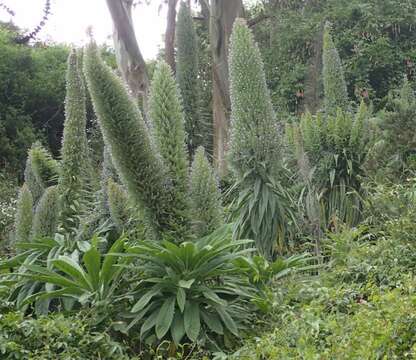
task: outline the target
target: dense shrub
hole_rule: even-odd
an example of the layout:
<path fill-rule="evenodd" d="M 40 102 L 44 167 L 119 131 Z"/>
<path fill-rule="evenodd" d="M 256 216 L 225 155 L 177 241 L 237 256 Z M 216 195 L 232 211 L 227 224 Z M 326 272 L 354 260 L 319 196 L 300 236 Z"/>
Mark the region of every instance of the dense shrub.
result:
<path fill-rule="evenodd" d="M 4 242 L 8 239 L 10 239 L 10 233 L 12 229 L 15 216 L 17 198 L 17 186 L 16 182 L 12 178 L 12 177 L 4 173 L 0 173 L 0 244 L 4 245 Z"/>
<path fill-rule="evenodd" d="M 114 360 L 129 359 L 123 345 L 114 341 L 106 331 L 93 331 L 84 319 L 83 315 L 66 317 L 60 314 L 56 315 L 44 316 L 37 318 L 25 317 L 21 312 L 5 312 L 0 315 L 0 357 L 5 360 L 13 359 L 38 360 L 56 359 L 69 360 L 102 359 Z"/>

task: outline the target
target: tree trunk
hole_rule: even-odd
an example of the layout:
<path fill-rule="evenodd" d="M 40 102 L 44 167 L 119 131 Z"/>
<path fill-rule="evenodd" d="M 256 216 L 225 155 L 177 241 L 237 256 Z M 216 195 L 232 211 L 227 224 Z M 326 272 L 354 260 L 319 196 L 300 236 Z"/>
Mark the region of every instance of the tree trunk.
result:
<path fill-rule="evenodd" d="M 138 45 L 134 30 L 131 11 L 133 0 L 107 0 L 107 4 L 111 14 L 114 26 L 113 38 L 117 61 L 118 65 L 123 77 L 127 84 L 134 98 L 143 101 L 144 108 L 146 109 L 147 96 L 149 89 L 149 80 L 145 62 Z"/>
<path fill-rule="evenodd" d="M 228 58 L 229 38 L 231 34 L 233 25 L 235 18 L 243 16 L 243 7 L 242 0 L 229 0 L 225 1 L 219 0 L 211 0 L 210 33 L 210 40 L 212 52 L 212 58 L 213 64 L 212 68 L 213 74 L 213 132 L 214 160 L 218 171 L 221 176 L 225 175 L 227 170 L 226 157 L 229 135 L 229 117 L 231 109 L 228 74 Z"/>
<path fill-rule="evenodd" d="M 176 10 L 177 0 L 168 0 L 167 25 L 165 35 L 165 60 L 170 66 L 173 71 L 175 71 L 175 41 L 176 19 Z"/>

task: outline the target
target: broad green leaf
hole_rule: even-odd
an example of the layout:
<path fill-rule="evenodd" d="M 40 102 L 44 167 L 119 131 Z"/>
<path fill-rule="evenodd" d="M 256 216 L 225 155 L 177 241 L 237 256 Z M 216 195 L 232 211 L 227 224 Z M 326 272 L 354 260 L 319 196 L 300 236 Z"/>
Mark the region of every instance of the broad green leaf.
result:
<path fill-rule="evenodd" d="M 119 237 L 121 238 L 117 239 L 109 250 L 107 255 L 105 256 L 101 270 L 101 277 L 102 281 L 104 284 L 108 284 L 114 275 L 115 271 L 114 266 L 113 266 L 116 262 L 119 256 L 115 255 L 111 255 L 115 253 L 121 253 L 124 248 L 124 237 Z"/>
<path fill-rule="evenodd" d="M 179 308 L 182 314 L 184 311 L 186 299 L 186 294 L 183 288 L 178 288 L 177 297 L 177 301 Z"/>
<path fill-rule="evenodd" d="M 185 307 L 184 316 L 184 323 L 185 331 L 188 337 L 193 341 L 196 342 L 200 331 L 200 317 L 199 304 L 196 302 L 187 302 Z"/>
<path fill-rule="evenodd" d="M 179 286 L 183 288 L 190 289 L 192 285 L 195 281 L 195 279 L 191 279 L 189 280 L 180 280 L 178 283 Z"/>
<path fill-rule="evenodd" d="M 59 257 L 58 259 L 53 260 L 54 266 L 65 273 L 70 276 L 80 284 L 78 285 L 87 289 L 92 290 L 92 286 L 88 280 L 85 271 L 81 268 L 79 264 L 69 257 L 64 255 Z"/>
<path fill-rule="evenodd" d="M 146 320 L 143 324 L 140 331 L 140 337 L 143 338 L 143 335 L 149 330 L 155 326 L 159 311 L 156 308 L 156 310 L 151 313 L 151 314 Z"/>
<path fill-rule="evenodd" d="M 221 335 L 224 333 L 222 324 L 217 314 L 211 313 L 207 313 L 203 311 L 202 310 L 201 315 L 203 320 L 210 330 L 216 333 Z"/>
<path fill-rule="evenodd" d="M 208 299 L 220 305 L 225 306 L 227 305 L 227 301 L 226 301 L 222 299 L 212 290 L 208 288 L 207 288 L 203 291 L 203 295 Z"/>
<path fill-rule="evenodd" d="M 168 331 L 171 325 L 174 316 L 175 304 L 176 300 L 174 297 L 167 298 L 160 309 L 156 322 L 155 332 L 158 339 L 162 339 Z"/>
<path fill-rule="evenodd" d="M 84 255 L 83 257 L 83 261 L 88 272 L 88 276 L 94 290 L 98 290 L 99 286 L 100 275 L 101 257 L 100 253 L 98 251 L 95 247 L 91 247 Z"/>
<path fill-rule="evenodd" d="M 171 326 L 171 332 L 172 338 L 176 344 L 180 344 L 180 343 L 182 339 L 185 334 L 184 321 L 183 317 L 180 313 L 176 312 Z"/>
<path fill-rule="evenodd" d="M 232 318 L 224 308 L 220 306 L 217 306 L 216 309 L 221 318 L 225 325 L 231 333 L 238 337 L 239 336 L 237 327 L 233 319 Z"/>
<path fill-rule="evenodd" d="M 154 286 L 154 287 L 144 294 L 140 299 L 133 307 L 131 310 L 132 314 L 133 313 L 137 312 L 143 309 L 149 302 L 152 298 L 160 292 L 160 288 L 158 286 Z"/>

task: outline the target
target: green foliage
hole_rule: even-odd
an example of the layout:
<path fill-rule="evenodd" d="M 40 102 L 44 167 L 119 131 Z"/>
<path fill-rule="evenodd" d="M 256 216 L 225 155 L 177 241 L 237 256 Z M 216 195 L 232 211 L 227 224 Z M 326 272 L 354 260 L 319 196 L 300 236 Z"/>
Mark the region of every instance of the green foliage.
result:
<path fill-rule="evenodd" d="M 44 188 L 41 183 L 39 183 L 36 177 L 33 166 L 31 156 L 28 156 L 26 160 L 26 164 L 24 172 L 24 180 L 33 196 L 34 204 L 37 204 L 44 191 Z"/>
<path fill-rule="evenodd" d="M 110 180 L 114 181 L 118 181 L 118 176 L 115 169 L 111 159 L 111 155 L 105 146 L 103 150 L 103 155 L 101 175 L 100 185 L 99 202 L 99 209 L 101 214 L 104 218 L 108 218 L 110 214 L 109 210 L 108 197 L 108 185 Z"/>
<path fill-rule="evenodd" d="M 64 115 L 62 105 L 65 89 L 65 80 L 64 69 L 68 51 L 65 46 L 55 44 L 29 45 L 18 45 L 14 40 L 17 34 L 16 30 L 1 23 L 0 28 L 0 83 L 4 85 L 4 90 L 0 96 L 0 162 L 2 167 L 11 171 L 20 177 L 23 172 L 27 151 L 34 142 L 41 139 L 48 142 L 52 151 L 56 154 L 60 140 Z"/>
<path fill-rule="evenodd" d="M 32 238 L 45 237 L 53 237 L 56 232 L 57 232 L 59 219 L 59 190 L 57 186 L 51 186 L 45 190 L 36 207 L 33 222 L 31 236 Z"/>
<path fill-rule="evenodd" d="M 83 306 L 95 306 L 97 320 L 95 321 L 100 322 L 109 316 L 109 307 L 115 306 L 117 302 L 124 299 L 126 294 L 119 296 L 116 293 L 119 284 L 120 278 L 125 270 L 125 265 L 129 261 L 123 258 L 120 261 L 120 253 L 124 253 L 124 244 L 125 240 L 122 236 L 112 245 L 105 257 L 101 255 L 97 248 L 97 244 L 98 238 L 92 238 L 89 249 L 82 255 L 82 261 L 70 256 L 64 255 L 56 256 L 50 260 L 50 265 L 46 267 L 24 263 L 23 266 L 27 271 L 19 273 L 17 275 L 41 284 L 49 284 L 54 285 L 55 289 L 51 290 L 47 288 L 43 291 L 37 292 L 33 294 L 28 294 L 20 300 L 22 305 L 35 301 L 60 298 L 74 299 L 78 303 Z"/>
<path fill-rule="evenodd" d="M 392 168 L 397 174 L 403 174 L 414 167 L 414 158 L 416 151 L 416 141 L 413 133 L 416 123 L 416 97 L 411 85 L 406 79 L 401 89 L 397 92 L 391 92 L 387 104 L 387 110 L 383 115 L 379 124 L 382 133 L 381 138 L 383 145 L 381 150 L 384 155 L 374 166 L 378 167 L 381 165 L 388 168 Z"/>
<path fill-rule="evenodd" d="M 230 69 L 230 85 L 232 112 L 231 116 L 232 122 L 230 153 L 230 161 L 237 178 L 240 195 L 236 207 L 235 237 L 240 238 L 253 238 L 261 254 L 269 258 L 277 252 L 283 252 L 287 246 L 286 239 L 289 223 L 293 222 L 292 203 L 289 193 L 281 184 L 281 180 L 285 180 L 285 171 L 282 165 L 279 126 L 275 117 L 266 83 L 260 52 L 250 31 L 243 20 L 237 20 L 234 25 L 231 41 L 229 65 Z"/>
<path fill-rule="evenodd" d="M 38 187 L 43 189 L 57 184 L 60 171 L 59 165 L 57 161 L 53 159 L 51 155 L 39 142 L 33 144 L 29 152 L 28 157 L 28 167 L 27 174 L 32 183 L 31 187 L 35 189 L 35 191 L 39 192 Z M 30 178 L 32 172 L 35 178 L 36 184 L 34 184 L 32 179 Z"/>
<path fill-rule="evenodd" d="M 416 230 L 412 220 L 415 215 L 411 213 L 389 222 L 382 221 L 370 233 L 368 227 L 352 228 L 345 228 L 337 234 L 332 234 L 324 243 L 325 255 L 329 261 L 326 269 L 322 268 L 318 276 L 296 276 L 278 285 L 275 289 L 281 296 L 276 309 L 267 315 L 273 319 L 262 331 L 264 335 L 254 332 L 256 338 L 249 342 L 231 358 L 244 359 L 282 358 L 287 359 L 309 358 L 360 359 L 388 358 L 396 359 L 413 359 L 415 352 L 415 334 L 413 330 L 416 318 L 414 308 L 416 293 L 414 287 L 415 255 L 415 244 L 411 235 Z"/>
<path fill-rule="evenodd" d="M 141 321 L 140 333 L 142 340 L 156 334 L 157 339 L 170 339 L 178 345 L 186 339 L 193 342 L 200 340 L 207 340 L 206 336 L 217 336 L 221 337 L 229 335 L 239 336 L 239 328 L 244 326 L 243 321 L 249 317 L 247 300 L 252 296 L 250 289 L 244 280 L 238 267 L 234 266 L 234 261 L 246 254 L 248 250 L 240 250 L 240 246 L 248 241 L 232 241 L 228 227 L 224 227 L 213 234 L 196 242 L 187 242 L 177 245 L 170 242 L 156 243 L 147 241 L 129 249 L 128 253 L 139 260 L 139 269 L 142 274 L 143 282 L 139 285 L 137 294 L 139 299 L 130 311 L 136 315 L 129 327 Z"/>
<path fill-rule="evenodd" d="M 308 161 L 309 168 L 305 168 L 305 164 L 298 161 L 299 171 L 308 173 L 304 177 L 310 179 L 321 205 L 320 218 L 324 227 L 328 226 L 337 218 L 350 224 L 355 224 L 359 220 L 362 207 L 362 198 L 363 190 L 361 183 L 364 172 L 363 167 L 372 137 L 369 121 L 370 113 L 363 102 L 355 116 L 339 110 L 336 116 L 323 117 L 319 114 L 314 116 L 308 113 L 303 116 L 299 125 L 294 124 L 288 127 L 288 138 L 297 157 L 303 156 L 297 152 L 296 147 L 301 148 Z"/>
<path fill-rule="evenodd" d="M 84 67 L 89 89 L 104 137 L 106 145 L 111 153 L 112 160 L 121 178 L 133 200 L 143 210 L 148 222 L 156 237 L 166 236 L 175 238 L 176 233 L 181 234 L 182 230 L 176 226 L 184 220 L 176 218 L 175 205 L 171 200 L 174 189 L 167 175 L 167 171 L 158 155 L 154 153 L 146 126 L 137 106 L 130 98 L 123 84 L 102 61 L 94 44 L 90 44 L 87 48 L 84 59 Z"/>
<path fill-rule="evenodd" d="M 207 135 L 205 131 L 200 112 L 200 98 L 199 65 L 198 40 L 192 17 L 191 11 L 186 2 L 181 2 L 176 27 L 176 43 L 177 47 L 176 60 L 176 76 L 183 102 L 185 123 L 185 127 L 187 138 L 188 151 L 190 155 L 193 155 L 198 146 L 204 144 L 204 137 Z"/>
<path fill-rule="evenodd" d="M 274 283 L 296 272 L 309 270 L 316 267 L 309 265 L 311 258 L 308 254 L 303 254 L 301 255 L 293 255 L 287 258 L 280 257 L 272 262 L 267 261 L 264 257 L 256 255 L 252 257 L 242 257 L 236 260 L 236 265 L 245 273 L 248 278 L 250 283 L 254 285 L 259 291 L 258 292 L 252 301 L 262 312 L 266 314 L 272 311 L 274 306 L 276 305 L 276 296 L 273 287 Z"/>
<path fill-rule="evenodd" d="M 24 184 L 20 190 L 18 199 L 16 207 L 15 228 L 15 242 L 27 242 L 29 239 L 32 226 L 33 212 L 33 198 L 26 184 Z"/>
<path fill-rule="evenodd" d="M 299 312 L 287 313 L 286 318 L 282 320 L 281 326 L 258 340 L 250 346 L 245 347 L 232 358 L 237 359 L 248 359 L 281 358 L 290 359 L 323 357 L 338 359 L 380 359 L 384 358 L 399 359 L 412 359 L 416 350 L 414 344 L 416 339 L 413 329 L 416 324 L 415 319 L 414 305 L 416 298 L 414 291 L 408 282 L 406 287 L 382 294 L 375 293 L 365 300 L 360 298 L 359 294 L 340 288 L 332 290 L 326 288 L 316 289 L 316 299 L 301 305 Z M 337 311 L 337 307 L 345 310 Z"/>
<path fill-rule="evenodd" d="M 193 230 L 197 237 L 201 237 L 209 234 L 221 226 L 224 221 L 224 215 L 221 200 L 221 194 L 217 177 L 207 158 L 203 147 L 199 147 L 196 151 L 192 165 L 190 181 L 190 190 L 189 194 L 191 203 L 191 210 L 193 226 Z"/>
<path fill-rule="evenodd" d="M 131 214 L 129 207 L 129 203 L 127 194 L 125 190 L 120 185 L 109 179 L 107 187 L 108 201 L 109 210 L 111 218 L 114 223 L 119 231 L 123 230 L 129 219 Z"/>
<path fill-rule="evenodd" d="M 84 85 L 79 70 L 77 53 L 74 49 L 69 56 L 68 60 L 67 79 L 67 91 L 65 103 L 65 121 L 61 152 L 61 171 L 59 179 L 59 189 L 61 196 L 60 204 L 61 210 L 61 220 L 63 228 L 67 231 L 71 231 L 76 227 L 78 222 L 77 217 L 81 212 L 82 196 L 87 184 L 87 172 L 89 168 L 88 151 L 86 133 L 86 115 L 85 92 Z"/>
<path fill-rule="evenodd" d="M 332 39 L 331 31 L 331 27 L 329 23 L 326 23 L 324 31 L 323 46 L 323 68 L 322 72 L 324 93 L 325 111 L 328 115 L 336 115 L 338 110 L 346 111 L 349 107 L 349 103 L 346 83 L 344 77 L 344 73 L 340 57 Z"/>
<path fill-rule="evenodd" d="M 231 39 L 229 64 L 230 72 L 230 86 L 232 110 L 231 119 L 231 125 L 230 162 L 239 179 L 243 178 L 247 173 L 252 172 L 256 175 L 274 175 L 279 159 L 278 127 L 266 83 L 260 52 L 254 41 L 253 36 L 243 20 L 239 20 L 235 22 Z"/>
<path fill-rule="evenodd" d="M 25 359 L 30 360 L 63 359 L 79 360 L 92 359 L 124 360 L 129 359 L 123 346 L 113 340 L 107 331 L 94 331 L 83 318 L 85 315 L 65 317 L 61 314 L 49 316 L 43 316 L 36 318 L 27 317 L 18 312 L 8 312 L 0 315 L 0 335 L 1 357 L 5 360 Z"/>
<path fill-rule="evenodd" d="M 17 198 L 17 184 L 15 180 L 12 176 L 5 174 L 0 172 L 0 246 L 4 245 L 4 241 L 7 241 L 10 237 L 12 230 L 15 217 Z"/>
<path fill-rule="evenodd" d="M 267 15 L 269 19 L 258 23 L 253 28 L 256 39 L 259 43 L 265 62 L 265 68 L 274 105 L 280 109 L 295 113 L 303 112 L 306 106 L 312 113 L 319 108 L 323 94 L 321 73 L 322 33 L 323 24 L 328 20 L 332 23 L 332 34 L 334 43 L 343 61 L 345 77 L 348 89 L 349 97 L 358 103 L 362 97 L 370 97 L 377 110 L 384 106 L 385 98 L 389 91 L 401 84 L 404 73 L 410 78 L 414 78 L 415 68 L 414 58 L 416 49 L 415 45 L 416 35 L 413 30 L 413 26 L 416 8 L 406 0 L 387 0 L 383 2 L 376 0 L 344 0 L 336 1 L 318 0 L 311 2 L 304 2 L 300 0 L 292 0 L 283 2 L 258 2 L 254 9 L 248 8 L 248 18 L 255 18 L 259 15 Z"/>
<path fill-rule="evenodd" d="M 108 197 L 108 206 L 111 219 L 120 234 L 125 232 L 135 240 L 143 238 L 145 229 L 139 209 L 135 208 L 128 197 L 127 193 L 123 187 L 109 178 L 107 191 Z"/>
<path fill-rule="evenodd" d="M 187 199 L 188 173 L 188 155 L 186 149 L 184 123 L 184 118 L 181 105 L 179 92 L 169 65 L 164 62 L 160 62 L 156 67 L 151 86 L 149 101 L 149 115 L 152 121 L 152 128 L 156 146 L 168 171 L 168 175 L 172 182 L 174 198 L 172 200 L 175 206 L 172 210 L 176 212 L 175 217 L 179 220 L 177 232 L 179 236 L 186 237 L 189 230 L 189 216 L 187 212 L 189 206 Z M 182 231 L 178 227 L 183 227 Z"/>
<path fill-rule="evenodd" d="M 280 183 L 276 182 L 271 178 L 265 180 L 258 178 L 248 186 L 243 182 L 237 185 L 241 188 L 239 196 L 233 205 L 235 214 L 234 235 L 235 238 L 253 238 L 259 252 L 268 259 L 273 258 L 277 253 L 281 254 L 288 250 L 288 246 L 287 239 L 290 235 L 291 228 L 295 225 L 296 221 L 293 209 L 293 200 L 290 194 Z"/>

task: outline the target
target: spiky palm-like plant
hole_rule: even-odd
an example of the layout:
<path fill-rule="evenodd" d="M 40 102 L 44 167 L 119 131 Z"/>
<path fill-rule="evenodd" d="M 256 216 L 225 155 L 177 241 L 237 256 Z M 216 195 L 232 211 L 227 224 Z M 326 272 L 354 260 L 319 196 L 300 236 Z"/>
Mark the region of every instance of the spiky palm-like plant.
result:
<path fill-rule="evenodd" d="M 288 224 L 293 218 L 291 210 L 291 199 L 288 193 L 281 184 L 283 173 L 280 156 L 280 132 L 272 106 L 269 92 L 267 88 L 264 70 L 259 50 L 248 27 L 243 20 L 239 19 L 235 22 L 231 40 L 229 65 L 230 71 L 230 89 L 232 110 L 231 119 L 232 130 L 231 134 L 230 157 L 232 167 L 239 182 L 240 196 L 237 205 L 238 216 L 235 224 L 235 236 L 242 238 L 251 238 L 255 240 L 258 250 L 264 255 L 270 258 L 277 252 L 281 252 L 285 249 Z"/>
<path fill-rule="evenodd" d="M 57 186 L 51 186 L 46 189 L 39 202 L 36 207 L 35 214 L 33 220 L 32 232 L 31 235 L 32 239 L 36 239 L 42 237 L 53 237 L 58 228 L 59 216 L 59 191 Z"/>
<path fill-rule="evenodd" d="M 60 171 L 60 168 L 58 163 L 44 147 L 39 143 L 34 143 L 29 152 L 29 157 L 32 168 L 37 181 L 43 188 L 49 187 L 57 184 Z"/>
<path fill-rule="evenodd" d="M 183 232 L 183 219 L 175 210 L 173 185 L 160 155 L 154 152 L 148 131 L 137 105 L 130 97 L 125 86 L 109 67 L 105 65 L 99 55 L 97 47 L 93 42 L 87 46 L 84 58 L 84 68 L 89 90 L 104 138 L 105 143 L 111 154 L 112 159 L 123 183 L 136 205 L 143 209 L 147 221 L 157 238 L 181 239 Z"/>
<path fill-rule="evenodd" d="M 174 201 L 176 205 L 174 209 L 177 213 L 178 218 L 183 218 L 184 233 L 188 226 L 187 221 L 189 216 L 187 213 L 189 207 L 187 199 L 188 169 L 188 155 L 186 149 L 184 124 L 184 120 L 179 92 L 171 70 L 168 64 L 162 61 L 157 66 L 153 78 L 151 86 L 149 102 L 149 113 L 153 126 L 153 132 L 155 144 L 168 171 L 168 175 L 172 181 L 174 192 Z"/>
<path fill-rule="evenodd" d="M 196 152 L 192 165 L 190 183 L 190 188 L 191 210 L 193 226 L 195 234 L 200 237 L 207 235 L 212 232 L 223 224 L 224 218 L 223 210 L 221 202 L 221 193 L 219 189 L 218 179 L 214 171 L 207 158 L 203 147 L 199 147 Z"/>
<path fill-rule="evenodd" d="M 323 74 L 324 96 L 325 112 L 329 115 L 336 115 L 338 109 L 345 111 L 349 109 L 349 104 L 347 88 L 344 76 L 344 72 L 339 54 L 334 44 L 331 33 L 331 25 L 327 22 L 325 25 L 323 43 Z"/>
<path fill-rule="evenodd" d="M 76 217 L 80 214 L 83 192 L 87 185 L 87 172 L 89 167 L 87 139 L 86 134 L 86 115 L 85 92 L 84 85 L 79 71 L 77 54 L 74 49 L 70 54 L 68 60 L 68 66 L 66 79 L 67 83 L 65 106 L 65 119 L 63 139 L 61 151 L 61 173 L 59 179 L 59 185 L 61 196 L 60 204 L 61 208 L 61 218 L 63 227 L 66 231 L 70 231 L 77 223 Z"/>
<path fill-rule="evenodd" d="M 17 203 L 17 208 L 15 220 L 15 242 L 25 242 L 29 241 L 32 226 L 33 214 L 33 198 L 31 194 L 27 185 L 23 184 L 22 188 L 20 190 Z"/>
<path fill-rule="evenodd" d="M 198 146 L 203 144 L 205 132 L 200 113 L 200 93 L 198 71 L 199 73 L 198 41 L 196 31 L 193 22 L 191 11 L 186 2 L 181 2 L 178 17 L 176 29 L 176 43 L 177 47 L 176 62 L 176 74 L 177 80 L 183 101 L 185 120 L 185 127 L 187 135 L 188 150 L 191 155 L 194 153 Z"/>

